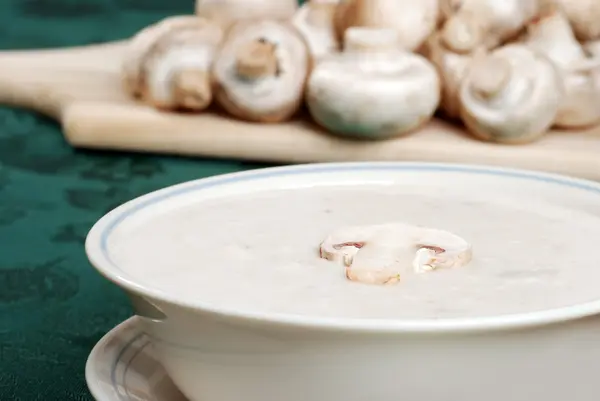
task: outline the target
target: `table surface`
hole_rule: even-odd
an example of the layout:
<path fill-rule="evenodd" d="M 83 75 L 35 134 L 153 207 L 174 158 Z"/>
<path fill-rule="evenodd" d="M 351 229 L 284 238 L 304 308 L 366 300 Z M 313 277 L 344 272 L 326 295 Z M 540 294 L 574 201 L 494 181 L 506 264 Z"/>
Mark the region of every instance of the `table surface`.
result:
<path fill-rule="evenodd" d="M 158 188 L 201 177 L 265 166 L 240 162 L 176 158 L 73 150 L 64 140 L 60 128 L 54 121 L 24 110 L 0 107 L 0 400 L 24 401 L 35 400 L 92 400 L 84 380 L 84 364 L 93 346 L 106 332 L 132 314 L 128 301 L 120 290 L 98 275 L 89 264 L 84 253 L 84 240 L 88 230 L 99 217 L 121 203 Z M 0 5 L 0 49 L 42 48 L 96 43 L 128 37 L 144 26 L 167 15 L 192 12 L 194 0 L 1 0 Z"/>

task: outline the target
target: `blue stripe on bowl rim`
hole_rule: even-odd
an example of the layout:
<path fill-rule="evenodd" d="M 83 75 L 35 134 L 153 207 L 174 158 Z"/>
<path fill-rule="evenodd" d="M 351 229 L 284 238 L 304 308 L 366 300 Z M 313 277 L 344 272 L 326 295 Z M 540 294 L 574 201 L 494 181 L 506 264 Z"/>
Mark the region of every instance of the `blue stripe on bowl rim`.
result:
<path fill-rule="evenodd" d="M 111 234 L 121 223 L 141 210 L 172 198 L 193 192 L 236 183 L 283 176 L 306 175 L 324 173 L 342 173 L 355 171 L 416 172 L 463 173 L 482 175 L 498 176 L 543 182 L 593 192 L 600 194 L 600 186 L 590 182 L 547 174 L 524 171 L 462 166 L 446 166 L 430 164 L 414 165 L 357 165 L 344 166 L 336 165 L 315 165 L 315 167 L 306 167 L 299 169 L 281 168 L 270 168 L 247 172 L 242 174 L 224 175 L 221 179 L 206 181 L 201 179 L 196 181 L 191 185 L 178 188 L 174 187 L 171 191 L 152 197 L 125 211 L 112 220 L 101 234 L 101 248 L 104 256 L 115 267 L 122 270 L 112 259 L 108 247 L 108 240 Z"/>

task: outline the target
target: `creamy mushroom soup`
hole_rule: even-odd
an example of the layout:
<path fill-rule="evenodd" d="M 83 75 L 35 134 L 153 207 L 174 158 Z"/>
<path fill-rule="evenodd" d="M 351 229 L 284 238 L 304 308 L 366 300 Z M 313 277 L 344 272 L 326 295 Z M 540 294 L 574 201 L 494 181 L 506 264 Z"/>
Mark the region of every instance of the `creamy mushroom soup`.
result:
<path fill-rule="evenodd" d="M 600 233 L 600 213 L 560 205 L 560 201 L 538 199 L 522 202 L 512 195 L 502 199 L 502 187 L 493 198 L 476 190 L 462 196 L 460 191 L 443 191 L 433 185 L 421 188 L 384 185 L 365 186 L 319 186 L 308 188 L 276 190 L 191 202 L 136 221 L 112 234 L 109 245 L 113 260 L 119 267 L 142 284 L 170 293 L 189 301 L 239 310 L 330 317 L 365 318 L 448 318 L 517 313 L 566 306 L 595 299 L 600 294 L 598 262 L 594 256 Z M 376 285 L 348 280 L 343 264 L 319 257 L 319 246 L 330 233 L 344 226 L 384 224 L 397 222 L 446 230 L 472 245 L 472 258 L 468 264 L 416 274 L 409 267 L 396 284 Z"/>

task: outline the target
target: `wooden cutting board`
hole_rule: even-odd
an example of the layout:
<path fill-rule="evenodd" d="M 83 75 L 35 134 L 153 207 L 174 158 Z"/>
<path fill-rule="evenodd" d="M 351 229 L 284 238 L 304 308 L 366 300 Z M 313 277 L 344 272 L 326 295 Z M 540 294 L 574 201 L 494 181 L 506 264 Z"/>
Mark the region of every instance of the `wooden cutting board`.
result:
<path fill-rule="evenodd" d="M 0 103 L 33 109 L 57 119 L 62 123 L 67 141 L 74 147 L 134 151 L 230 158 L 285 163 L 322 162 L 326 161 L 391 160 L 453 162 L 525 168 L 600 180 L 600 128 L 579 132 L 553 132 L 535 144 L 514 146 L 485 143 L 469 137 L 459 128 L 437 120 L 410 136 L 381 142 L 362 142 L 342 139 L 326 134 L 306 119 L 285 124 L 263 125 L 241 122 L 213 113 L 192 116 L 160 112 L 132 101 L 121 90 L 119 75 L 120 63 L 124 49 L 124 41 L 102 45 L 40 51 L 0 52 Z"/>

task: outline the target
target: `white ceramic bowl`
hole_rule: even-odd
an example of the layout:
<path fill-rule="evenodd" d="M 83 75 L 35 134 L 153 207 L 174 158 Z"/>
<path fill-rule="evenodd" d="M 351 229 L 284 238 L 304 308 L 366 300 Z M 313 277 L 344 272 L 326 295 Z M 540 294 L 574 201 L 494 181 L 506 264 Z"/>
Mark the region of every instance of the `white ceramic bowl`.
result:
<path fill-rule="evenodd" d="M 410 400 L 435 401 L 596 401 L 600 396 L 597 375 L 600 370 L 600 301 L 532 313 L 474 318 L 431 320 L 370 320 L 309 317 L 230 310 L 200 303 L 183 302 L 177 295 L 142 285 L 113 262 L 110 251 L 110 237 L 128 220 L 150 218 L 158 212 L 210 197 L 271 188 L 338 183 L 412 183 L 435 182 L 439 185 L 463 185 L 476 179 L 482 190 L 499 185 L 517 191 L 531 191 L 566 202 L 570 199 L 587 199 L 581 204 L 600 213 L 600 185 L 587 181 L 525 171 L 473 166 L 408 163 L 349 163 L 345 164 L 322 164 L 266 169 L 209 178 L 170 187 L 131 201 L 110 212 L 93 227 L 87 238 L 86 248 L 91 264 L 129 294 L 162 363 L 180 389 L 193 401 L 387 401 Z"/>

